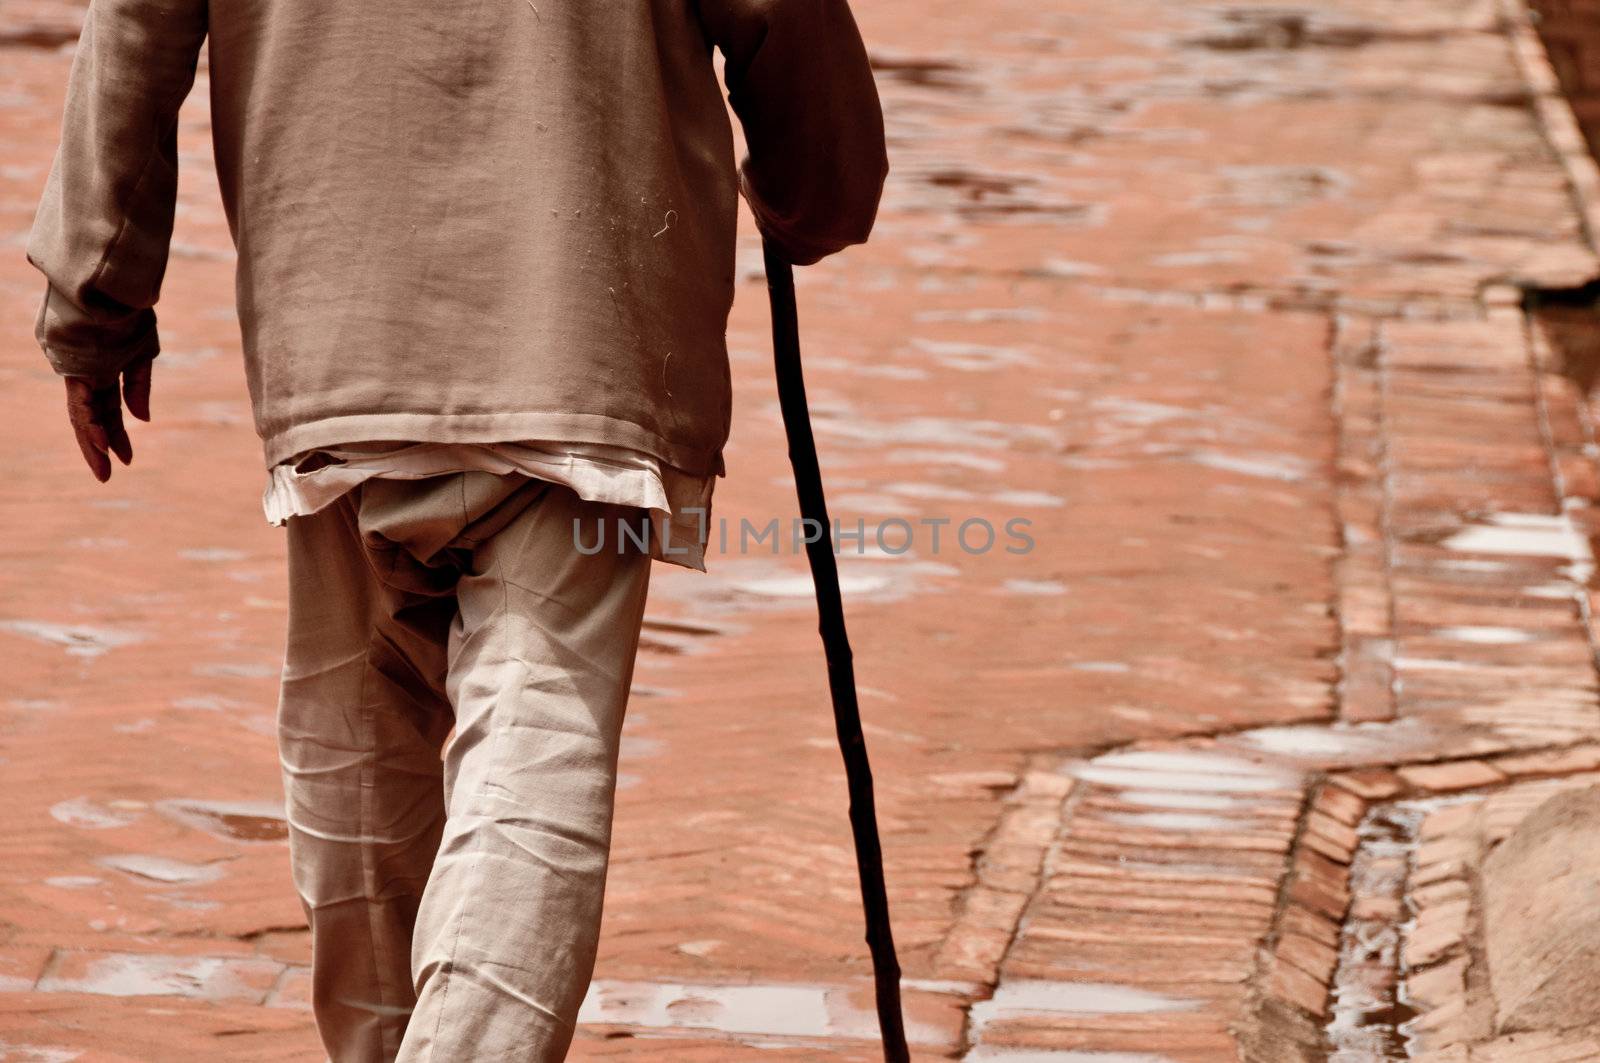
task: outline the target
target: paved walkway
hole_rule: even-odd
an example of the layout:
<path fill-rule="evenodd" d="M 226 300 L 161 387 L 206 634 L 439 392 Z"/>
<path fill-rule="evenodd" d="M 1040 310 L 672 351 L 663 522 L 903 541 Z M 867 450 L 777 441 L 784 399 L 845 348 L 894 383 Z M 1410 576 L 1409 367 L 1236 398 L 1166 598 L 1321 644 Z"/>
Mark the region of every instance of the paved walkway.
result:
<path fill-rule="evenodd" d="M 874 243 L 803 274 L 801 290 L 814 413 L 836 515 L 911 525 L 843 566 L 917 1057 L 1103 1063 L 1380 1058 L 1409 1048 L 1445 1059 L 1502 1059 L 1449 980 L 1466 932 L 1449 848 L 1425 843 L 1491 827 L 1438 815 L 1438 800 L 1465 793 L 1484 817 L 1600 769 L 1590 580 L 1599 483 L 1593 423 L 1546 330 L 1521 313 L 1518 288 L 1572 288 L 1596 276 L 1592 174 L 1519 10 L 1491 2 L 1334 0 L 1297 13 L 1278 4 L 875 1 L 859 11 L 881 77 L 895 169 Z M 29 336 L 39 285 L 20 252 L 51 152 L 77 11 L 46 0 L 13 0 L 0 15 L 0 418 L 6 425 L 0 699 L 0 1058 L 22 1060 L 319 1059 L 305 1000 L 306 937 L 287 877 L 271 720 L 284 619 L 281 536 L 259 520 L 260 470 L 237 359 L 229 242 L 207 156 L 203 82 L 181 121 L 185 182 L 165 299 L 153 427 L 137 433 L 137 463 L 100 488 L 77 466 L 51 377 Z M 731 542 L 708 576 L 659 569 L 625 745 L 615 859 L 600 967 L 573 1058 L 873 1060 L 873 1025 L 842 785 L 801 557 L 737 547 L 741 522 L 788 518 L 792 496 L 769 369 L 758 248 L 747 235 L 731 334 L 738 413 L 719 505 Z M 1035 547 L 1008 553 L 1013 518 Z"/>

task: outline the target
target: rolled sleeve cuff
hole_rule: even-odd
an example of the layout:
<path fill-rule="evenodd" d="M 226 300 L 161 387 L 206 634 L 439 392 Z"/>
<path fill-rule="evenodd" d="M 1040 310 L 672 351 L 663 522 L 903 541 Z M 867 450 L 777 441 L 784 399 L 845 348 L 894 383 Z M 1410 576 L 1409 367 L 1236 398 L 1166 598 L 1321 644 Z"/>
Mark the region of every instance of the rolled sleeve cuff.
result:
<path fill-rule="evenodd" d="M 37 331 L 38 342 L 56 373 L 62 376 L 87 379 L 97 386 L 114 384 L 125 368 L 139 361 L 155 357 L 160 349 L 154 309 L 143 309 L 116 323 L 104 324 L 93 322 L 52 290 L 47 294 L 41 310 Z"/>

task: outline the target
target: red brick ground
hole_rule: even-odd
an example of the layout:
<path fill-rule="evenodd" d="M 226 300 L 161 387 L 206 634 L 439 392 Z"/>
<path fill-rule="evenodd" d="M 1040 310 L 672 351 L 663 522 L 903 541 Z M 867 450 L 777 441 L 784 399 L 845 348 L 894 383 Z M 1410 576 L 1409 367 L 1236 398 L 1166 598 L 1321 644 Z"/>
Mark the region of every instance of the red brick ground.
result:
<path fill-rule="evenodd" d="M 1561 760 L 1541 751 L 1596 737 L 1595 675 L 1583 588 L 1595 443 L 1579 397 L 1506 297 L 1506 285 L 1573 286 L 1599 272 L 1540 83 L 1492 3 L 1335 1 L 1302 18 L 1267 4 L 878 2 L 859 10 L 881 74 L 895 167 L 874 243 L 803 274 L 801 292 L 814 412 L 835 513 L 845 519 L 1029 519 L 1029 554 L 928 549 L 843 562 L 913 1036 L 925 1058 L 1036 1059 L 1088 1050 L 1156 1061 L 1317 1058 L 1364 819 L 1385 802 L 1500 784 Z M 305 937 L 286 874 L 271 723 L 284 619 L 280 533 L 265 526 L 231 305 L 231 252 L 207 157 L 203 84 L 182 120 L 185 179 L 166 294 L 153 426 L 136 434 L 137 463 L 100 488 L 82 471 L 58 412 L 59 388 L 30 339 L 39 283 L 20 253 L 51 152 L 76 15 L 72 6 L 17 0 L 0 13 L 0 413 L 6 432 L 0 714 L 6 801 L 0 820 L 0 1059 L 318 1059 L 304 996 Z M 788 552 L 713 558 L 710 576 L 660 569 L 630 722 L 599 984 L 575 1059 L 874 1059 L 844 794 L 801 561 Z M 718 515 L 762 523 L 793 506 L 770 375 L 757 247 L 747 235 L 732 330 L 737 415 Z"/>

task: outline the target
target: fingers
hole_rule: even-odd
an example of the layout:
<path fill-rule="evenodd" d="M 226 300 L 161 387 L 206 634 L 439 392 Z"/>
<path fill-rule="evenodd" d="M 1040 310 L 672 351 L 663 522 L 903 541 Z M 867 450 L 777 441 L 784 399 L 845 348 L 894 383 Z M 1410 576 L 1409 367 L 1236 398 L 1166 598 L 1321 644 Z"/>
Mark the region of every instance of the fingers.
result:
<path fill-rule="evenodd" d="M 97 480 L 103 483 L 109 479 L 111 472 L 111 463 L 107 454 L 108 446 L 107 434 L 101 426 L 95 423 L 95 415 L 93 407 L 93 390 L 87 381 L 75 378 L 66 378 L 68 417 L 81 452 L 88 467 Z"/>
<path fill-rule="evenodd" d="M 95 423 L 102 429 L 109 449 L 126 465 L 130 464 L 133 456 L 131 441 L 125 429 L 122 413 L 121 398 L 117 386 L 93 391 L 92 402 Z"/>
<path fill-rule="evenodd" d="M 153 360 L 147 358 L 128 367 L 122 374 L 121 387 L 115 382 L 98 388 L 84 378 L 66 377 L 68 416 L 81 452 L 91 471 L 100 482 L 108 481 L 112 468 L 109 455 L 114 454 L 125 465 L 132 464 L 133 448 L 123 420 L 122 409 L 124 400 L 132 416 L 144 421 L 150 421 L 150 398 Z"/>
<path fill-rule="evenodd" d="M 124 400 L 129 412 L 137 419 L 147 422 L 151 420 L 150 409 L 153 359 L 145 359 L 126 369 L 123 378 L 123 386 Z"/>

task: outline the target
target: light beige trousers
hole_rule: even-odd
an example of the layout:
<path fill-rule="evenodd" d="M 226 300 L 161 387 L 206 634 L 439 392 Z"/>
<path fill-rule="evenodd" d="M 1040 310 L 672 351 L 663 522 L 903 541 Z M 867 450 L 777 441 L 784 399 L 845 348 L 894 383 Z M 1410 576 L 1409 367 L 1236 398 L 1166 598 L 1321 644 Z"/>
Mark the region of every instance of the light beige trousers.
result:
<path fill-rule="evenodd" d="M 471 472 L 416 481 L 370 480 L 319 513 L 289 520 L 290 625 L 278 723 L 293 876 L 312 928 L 314 1012 L 333 1063 L 553 1061 L 564 1058 L 595 960 L 608 856 L 619 736 L 641 628 L 650 562 L 642 552 L 616 550 L 616 520 L 638 522 L 640 511 L 583 501 L 567 488 L 525 478 Z M 574 519 L 588 548 L 606 520 L 606 548 L 588 556 L 574 546 Z"/>

